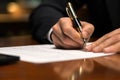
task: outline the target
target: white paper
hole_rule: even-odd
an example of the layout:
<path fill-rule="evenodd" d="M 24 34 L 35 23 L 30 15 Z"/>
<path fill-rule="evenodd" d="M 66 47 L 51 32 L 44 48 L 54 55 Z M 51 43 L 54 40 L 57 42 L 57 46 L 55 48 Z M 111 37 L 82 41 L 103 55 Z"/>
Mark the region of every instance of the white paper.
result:
<path fill-rule="evenodd" d="M 75 60 L 79 59 L 92 58 L 98 57 L 111 55 L 113 53 L 109 54 L 99 53 L 85 52 L 81 50 L 70 50 L 56 49 L 54 45 L 29 45 L 27 46 L 20 46 L 8 47 L 4 47 L 0 48 L 0 53 L 11 55 L 20 56 L 20 59 L 23 61 L 35 63 L 44 63 L 57 62 L 64 61 Z"/>

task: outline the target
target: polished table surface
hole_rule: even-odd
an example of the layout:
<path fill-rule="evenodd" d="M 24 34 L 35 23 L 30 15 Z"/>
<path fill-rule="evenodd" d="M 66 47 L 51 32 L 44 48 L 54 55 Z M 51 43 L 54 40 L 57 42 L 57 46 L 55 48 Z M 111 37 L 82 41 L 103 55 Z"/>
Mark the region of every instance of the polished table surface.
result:
<path fill-rule="evenodd" d="M 104 57 L 95 58 L 79 60 L 69 61 L 64 62 L 60 62 L 44 64 L 36 64 L 24 62 L 23 61 L 19 61 L 16 63 L 5 65 L 0 66 L 0 80 L 120 80 L 120 54 L 115 54 L 115 55 Z M 30 45 L 39 44 L 34 40 L 33 40 L 31 36 L 27 35 L 25 36 L 20 36 L 8 37 L 0 38 L 0 47 L 13 46 Z"/>

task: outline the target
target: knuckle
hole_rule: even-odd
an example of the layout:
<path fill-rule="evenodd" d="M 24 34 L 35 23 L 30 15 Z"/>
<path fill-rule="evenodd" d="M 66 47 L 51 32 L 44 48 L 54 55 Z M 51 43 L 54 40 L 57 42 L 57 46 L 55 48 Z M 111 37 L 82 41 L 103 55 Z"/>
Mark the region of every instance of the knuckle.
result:
<path fill-rule="evenodd" d="M 118 28 L 119 33 L 120 32 L 120 28 Z"/>
<path fill-rule="evenodd" d="M 61 22 L 65 19 L 63 18 L 61 18 L 60 17 L 59 22 Z"/>
<path fill-rule="evenodd" d="M 64 23 L 66 23 L 67 19 L 68 18 L 61 18 L 60 17 L 59 22 L 63 24 Z"/>
<path fill-rule="evenodd" d="M 52 28 L 54 33 L 54 31 L 58 31 L 58 26 L 59 28 L 58 23 L 56 23 Z"/>
<path fill-rule="evenodd" d="M 110 34 L 108 33 L 107 34 L 106 33 L 104 37 L 106 38 L 109 38 L 110 36 Z"/>
<path fill-rule="evenodd" d="M 115 31 L 120 34 L 120 28 L 117 29 L 113 31 Z"/>
<path fill-rule="evenodd" d="M 61 24 L 65 24 L 63 25 L 67 24 L 70 24 L 71 26 L 71 19 L 66 17 L 61 17 L 63 18 L 60 18 L 58 22 Z"/>
<path fill-rule="evenodd" d="M 54 26 L 52 27 L 53 31 L 56 31 L 58 29 L 56 28 L 58 27 Z"/>
<path fill-rule="evenodd" d="M 89 26 L 89 30 L 94 31 L 94 26 L 91 24 L 87 25 Z"/>
<path fill-rule="evenodd" d="M 99 43 L 97 42 L 93 42 L 91 46 L 94 47 L 98 46 Z"/>
<path fill-rule="evenodd" d="M 92 27 L 93 27 L 93 26 L 90 22 L 88 25 Z"/>
<path fill-rule="evenodd" d="M 95 29 L 95 28 L 91 23 L 92 31 L 96 30 Z"/>
<path fill-rule="evenodd" d="M 114 35 L 111 39 L 116 41 L 120 40 L 120 35 Z"/>

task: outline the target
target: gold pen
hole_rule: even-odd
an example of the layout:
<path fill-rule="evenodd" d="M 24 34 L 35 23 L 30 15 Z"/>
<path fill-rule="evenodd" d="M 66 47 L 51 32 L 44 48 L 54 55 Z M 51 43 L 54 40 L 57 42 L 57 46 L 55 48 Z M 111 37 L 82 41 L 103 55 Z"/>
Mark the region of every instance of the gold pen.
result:
<path fill-rule="evenodd" d="M 82 26 L 79 19 L 76 14 L 74 9 L 73 8 L 72 4 L 69 2 L 68 3 L 66 9 L 66 11 L 69 17 L 70 17 L 74 24 L 75 29 L 79 32 L 82 33 Z M 83 48 L 86 44 L 86 39 L 82 37 L 84 36 L 81 35 L 84 43 L 83 46 Z"/>

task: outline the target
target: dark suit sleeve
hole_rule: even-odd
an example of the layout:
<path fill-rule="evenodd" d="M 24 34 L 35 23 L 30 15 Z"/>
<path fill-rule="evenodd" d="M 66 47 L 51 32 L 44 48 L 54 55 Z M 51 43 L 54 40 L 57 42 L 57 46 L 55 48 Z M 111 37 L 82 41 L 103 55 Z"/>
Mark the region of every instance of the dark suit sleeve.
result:
<path fill-rule="evenodd" d="M 31 15 L 29 20 L 32 31 L 33 38 L 37 40 L 38 42 L 43 43 L 50 43 L 47 39 L 47 34 L 50 29 L 59 19 L 59 18 L 67 16 L 65 9 L 66 5 L 66 3 L 69 1 L 67 0 L 43 0 L 42 4 L 39 6 L 34 10 L 33 11 Z"/>

